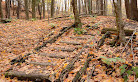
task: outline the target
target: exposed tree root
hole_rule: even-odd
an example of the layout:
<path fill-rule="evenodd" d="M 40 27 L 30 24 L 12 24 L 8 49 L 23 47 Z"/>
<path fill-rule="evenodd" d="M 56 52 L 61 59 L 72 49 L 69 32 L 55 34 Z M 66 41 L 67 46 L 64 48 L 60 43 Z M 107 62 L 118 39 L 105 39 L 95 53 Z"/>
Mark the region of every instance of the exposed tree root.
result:
<path fill-rule="evenodd" d="M 97 45 L 97 49 L 101 47 L 103 44 L 104 46 L 104 43 L 105 39 L 110 37 L 111 35 L 111 34 L 108 30 L 99 41 Z"/>
<path fill-rule="evenodd" d="M 88 54 L 86 62 L 85 62 L 83 67 L 77 72 L 73 80 L 73 82 L 80 82 L 81 78 L 81 77 L 85 72 L 88 66 L 90 61 L 91 61 L 92 58 L 91 57 L 90 58 L 91 54 Z"/>

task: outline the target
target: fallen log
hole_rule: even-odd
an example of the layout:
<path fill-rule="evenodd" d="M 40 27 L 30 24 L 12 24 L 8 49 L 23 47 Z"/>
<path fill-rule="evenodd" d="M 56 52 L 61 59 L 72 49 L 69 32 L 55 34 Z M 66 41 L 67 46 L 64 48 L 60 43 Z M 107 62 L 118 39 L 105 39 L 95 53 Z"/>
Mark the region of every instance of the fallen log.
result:
<path fill-rule="evenodd" d="M 109 31 L 113 34 L 116 34 L 117 36 L 117 29 L 113 28 L 103 28 L 101 32 L 101 34 L 105 34 L 108 30 Z M 124 30 L 125 32 L 126 37 L 127 36 L 131 36 L 132 35 L 134 30 L 130 30 L 126 29 Z"/>
<path fill-rule="evenodd" d="M 25 62 L 25 61 L 28 57 L 30 55 L 34 53 L 29 53 L 23 56 L 21 56 L 21 55 L 17 57 L 10 61 L 11 66 L 12 65 L 19 62 Z"/>
<path fill-rule="evenodd" d="M 46 62 L 44 63 L 39 62 L 35 62 L 31 61 L 31 62 L 28 63 L 31 64 L 44 66 L 54 66 L 54 64 Z"/>
<path fill-rule="evenodd" d="M 45 42 L 40 46 L 36 47 L 35 50 L 38 51 L 43 47 L 46 47 L 46 44 L 49 43 L 53 43 L 63 34 L 68 30 L 75 26 L 75 24 L 71 25 L 72 26 L 65 28 L 67 29 L 62 28 L 65 29 L 57 35 L 52 38 L 49 40 Z"/>
<path fill-rule="evenodd" d="M 90 39 L 90 37 L 69 37 L 73 39 L 78 39 L 85 40 Z"/>
<path fill-rule="evenodd" d="M 105 39 L 110 37 L 111 33 L 108 31 L 107 31 L 98 42 L 97 47 L 98 48 L 100 48 L 103 44 L 104 46 L 104 43 Z"/>
<path fill-rule="evenodd" d="M 65 59 L 66 57 L 61 55 L 51 54 L 43 53 L 41 53 L 38 55 L 47 56 L 51 58 L 58 58 Z"/>
<path fill-rule="evenodd" d="M 87 78 L 88 82 L 89 82 L 89 81 L 91 78 L 94 72 L 95 68 L 95 63 L 92 67 L 92 69 L 91 69 L 89 74 L 88 75 L 88 80 Z"/>
<path fill-rule="evenodd" d="M 11 19 L 8 19 L 4 18 L 6 19 L 1 19 L 0 22 L 5 23 L 10 23 L 11 21 Z"/>
<path fill-rule="evenodd" d="M 72 52 L 77 48 L 64 48 L 56 47 L 52 49 L 58 50 L 70 52 Z"/>
<path fill-rule="evenodd" d="M 82 76 L 85 72 L 88 66 L 90 61 L 91 61 L 92 58 L 90 56 L 94 54 L 88 54 L 86 62 L 85 62 L 83 67 L 77 72 L 72 82 L 80 82 Z"/>
<path fill-rule="evenodd" d="M 10 71 L 5 73 L 5 77 L 9 77 L 13 78 L 16 77 L 20 80 L 26 80 L 37 81 L 41 81 L 44 82 L 42 81 L 51 82 L 49 79 L 50 74 L 40 74 L 32 73 L 26 74 L 25 72 L 15 71 Z"/>
<path fill-rule="evenodd" d="M 75 42 L 69 41 L 70 42 L 66 41 L 60 41 L 60 43 L 63 43 L 75 45 L 81 45 L 82 43 Z"/>

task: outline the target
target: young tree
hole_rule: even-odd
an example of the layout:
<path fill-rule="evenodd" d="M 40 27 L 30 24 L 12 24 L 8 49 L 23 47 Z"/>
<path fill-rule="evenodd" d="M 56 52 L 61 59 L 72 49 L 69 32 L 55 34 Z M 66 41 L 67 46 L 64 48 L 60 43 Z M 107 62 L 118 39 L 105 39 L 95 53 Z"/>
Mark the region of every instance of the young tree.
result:
<path fill-rule="evenodd" d="M 72 2 L 71 2 L 73 7 L 73 11 L 75 19 L 74 23 L 75 21 L 75 27 L 80 28 L 82 27 L 80 17 L 79 19 L 79 15 L 77 7 L 77 0 L 72 0 Z"/>
<path fill-rule="evenodd" d="M 24 0 L 25 4 L 25 9 L 26 19 L 29 20 L 29 9 L 28 0 Z"/>
<path fill-rule="evenodd" d="M 113 0 L 114 8 L 115 8 L 116 22 L 117 29 L 119 37 L 119 42 L 122 42 L 124 45 L 125 41 L 125 37 L 124 26 L 122 18 L 122 14 L 121 5 L 121 0 L 115 0 L 117 1 Z"/>
<path fill-rule="evenodd" d="M 36 18 L 36 0 L 32 0 L 32 18 Z"/>
<path fill-rule="evenodd" d="M 3 15 L 2 8 L 2 3 L 1 5 L 2 0 L 0 0 L 0 13 L 1 19 L 3 19 Z"/>
<path fill-rule="evenodd" d="M 43 17 L 45 20 L 45 0 L 42 0 L 43 10 Z"/>
<path fill-rule="evenodd" d="M 52 0 L 51 3 L 51 17 L 55 16 L 54 15 L 54 11 L 55 9 L 54 8 L 54 4 L 55 0 Z"/>

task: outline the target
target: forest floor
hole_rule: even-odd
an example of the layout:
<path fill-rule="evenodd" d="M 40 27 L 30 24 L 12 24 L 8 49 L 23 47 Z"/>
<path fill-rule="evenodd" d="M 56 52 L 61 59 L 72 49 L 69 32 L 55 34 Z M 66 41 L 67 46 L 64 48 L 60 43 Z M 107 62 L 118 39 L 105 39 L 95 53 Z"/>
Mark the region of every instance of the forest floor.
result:
<path fill-rule="evenodd" d="M 83 74 L 81 80 L 83 79 L 83 80 L 91 82 L 99 81 L 108 82 L 122 82 L 124 81 L 123 77 L 125 77 L 127 71 L 134 66 L 135 67 L 137 67 L 138 63 L 138 55 L 137 57 L 138 51 L 138 34 L 137 32 L 135 33 L 137 36 L 134 42 L 133 41 L 134 54 L 131 54 L 132 50 L 131 52 L 130 44 L 128 44 L 127 48 L 127 52 L 125 49 L 125 52 L 121 53 L 125 47 L 119 46 L 115 47 L 111 47 L 107 44 L 113 39 L 107 39 L 105 40 L 105 44 L 99 48 L 99 50 L 96 49 L 97 43 L 102 37 L 101 30 L 104 28 L 115 28 L 115 18 L 110 16 L 99 16 L 95 17 L 82 17 L 81 20 L 82 21 L 84 30 L 94 35 L 93 37 L 89 36 L 85 36 L 92 39 L 92 42 L 88 45 L 93 46 L 84 50 L 86 51 L 80 56 L 80 60 L 77 60 L 74 66 L 74 69 L 70 72 L 69 73 L 67 78 L 63 78 L 65 82 L 72 81 L 76 74 L 84 64 L 86 62 L 88 53 L 90 54 L 94 54 L 94 58 L 91 60 L 87 69 L 86 68 L 87 72 Z M 38 46 L 42 45 L 44 41 L 46 41 L 51 37 L 45 37 L 51 32 L 53 32 L 55 36 L 63 27 L 65 27 L 69 26 L 73 24 L 74 20 L 69 17 L 70 18 L 63 18 L 52 20 L 50 20 L 49 24 L 47 20 L 33 20 L 27 21 L 25 20 L 13 19 L 11 23 L 5 23 L 7 24 L 0 23 L 0 82 L 20 82 L 16 78 L 12 79 L 8 78 L 5 78 L 3 73 L 11 67 L 10 61 L 20 55 L 24 56 L 27 53 L 31 52 L 35 48 Z M 80 47 L 79 48 L 71 54 L 67 52 L 68 53 L 60 53 L 63 56 L 70 56 L 66 59 L 45 59 L 41 58 L 35 54 L 33 54 L 29 57 L 31 58 L 25 61 L 28 62 L 35 61 L 40 62 L 44 61 L 50 63 L 51 61 L 54 65 L 55 63 L 58 65 L 55 67 L 48 67 L 44 68 L 40 66 L 34 66 L 34 68 L 31 64 L 30 66 L 23 63 L 19 66 L 14 66 L 17 67 L 13 69 L 20 71 L 23 71 L 28 74 L 39 69 L 40 70 L 38 71 L 43 73 L 42 68 L 45 69 L 44 74 L 47 73 L 58 72 L 55 76 L 54 80 L 58 78 L 62 70 L 68 65 L 71 60 L 68 58 L 74 58 L 76 54 L 80 51 L 83 45 L 79 46 L 76 47 Z M 56 42 L 52 44 L 47 44 L 48 48 L 45 48 L 41 49 L 41 53 L 49 52 L 50 53 L 54 52 L 58 53 L 61 51 L 59 50 L 56 51 L 49 49 L 55 47 L 54 48 L 58 45 L 59 41 L 66 40 L 71 41 L 70 37 L 72 36 L 77 37 L 85 37 L 84 35 L 78 35 L 74 33 L 74 29 L 71 29 L 70 31 L 62 36 L 64 38 L 58 38 Z M 128 29 L 133 29 L 138 28 L 138 22 L 132 21 L 133 20 L 124 19 L 125 23 L 125 28 Z M 120 71 L 124 68 L 120 69 L 119 68 L 120 66 L 124 66 L 127 65 L 127 67 L 124 73 L 124 75 L 121 75 Z M 131 82 L 138 77 L 134 77 L 134 74 L 128 76 L 129 80 L 127 81 Z M 96 29 L 89 29 L 86 27 L 87 25 L 91 26 L 95 25 L 101 28 Z M 91 77 L 88 76 L 93 67 L 94 67 L 94 71 Z M 86 42 L 84 42 L 89 40 L 80 41 L 76 39 L 77 42 L 86 44 Z M 71 47 L 73 48 L 77 46 L 67 45 L 65 44 L 61 46 Z M 134 56 L 134 64 L 132 64 L 133 58 Z M 114 59 L 118 57 L 121 59 Z M 54 61 L 58 61 L 59 62 L 52 62 Z M 122 64 L 120 61 L 122 61 L 123 60 Z M 51 26 L 55 26 L 54 28 Z M 46 70 L 50 70 L 50 72 L 48 71 Z M 102 60 L 97 60 L 100 59 Z M 109 65 L 107 64 L 110 63 Z"/>

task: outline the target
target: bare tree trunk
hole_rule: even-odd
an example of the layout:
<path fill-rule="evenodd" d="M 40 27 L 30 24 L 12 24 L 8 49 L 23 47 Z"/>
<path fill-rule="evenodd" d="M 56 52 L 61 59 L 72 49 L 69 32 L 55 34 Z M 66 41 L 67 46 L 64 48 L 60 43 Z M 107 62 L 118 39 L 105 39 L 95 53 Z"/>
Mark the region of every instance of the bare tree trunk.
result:
<path fill-rule="evenodd" d="M 131 7 L 129 2 L 131 1 L 129 0 L 125 0 L 125 3 L 126 15 L 128 19 L 131 19 Z"/>
<path fill-rule="evenodd" d="M 91 0 L 88 0 L 88 9 L 90 15 L 91 13 Z"/>
<path fill-rule="evenodd" d="M 55 16 L 54 15 L 54 9 L 55 11 L 54 6 L 54 2 L 56 1 L 52 0 L 51 3 L 51 17 Z"/>
<path fill-rule="evenodd" d="M 84 0 L 85 4 L 85 8 L 86 12 L 85 10 L 86 14 L 88 14 L 87 2 L 87 0 Z"/>
<path fill-rule="evenodd" d="M 45 0 L 42 0 L 43 10 L 43 17 L 45 20 Z"/>
<path fill-rule="evenodd" d="M 23 1 L 25 2 L 25 9 L 26 19 L 29 20 L 29 9 L 28 0 Z"/>
<path fill-rule="evenodd" d="M 13 16 L 15 16 L 15 5 L 14 4 L 15 2 L 16 1 L 12 0 L 13 8 Z"/>
<path fill-rule="evenodd" d="M 78 0 L 79 10 L 79 15 L 81 12 L 81 2 L 82 1 Z"/>
<path fill-rule="evenodd" d="M 17 11 L 17 17 L 19 20 L 20 16 L 20 12 L 21 4 L 20 0 L 17 0 L 18 4 Z"/>
<path fill-rule="evenodd" d="M 32 0 L 32 18 L 36 18 L 36 0 Z"/>
<path fill-rule="evenodd" d="M 104 11 L 103 6 L 103 0 L 101 0 L 100 5 L 101 9 L 100 7 L 101 15 L 105 14 L 104 13 L 103 9 Z"/>
<path fill-rule="evenodd" d="M 132 15 L 132 19 L 138 21 L 138 11 L 137 4 L 137 0 L 131 0 L 131 10 L 132 14 L 130 15 Z"/>
<path fill-rule="evenodd" d="M 73 11 L 75 19 L 74 23 L 75 21 L 75 27 L 80 28 L 82 27 L 80 17 L 79 19 L 79 14 L 77 8 L 77 0 L 72 0 Z"/>
<path fill-rule="evenodd" d="M 124 26 L 122 18 L 122 14 L 121 5 L 121 0 L 117 0 L 117 2 L 116 2 L 113 0 L 114 7 L 115 9 L 116 19 L 116 23 L 119 37 L 119 41 L 123 43 L 124 45 L 125 41 L 125 37 Z"/>
<path fill-rule="evenodd" d="M 2 0 L 0 0 L 0 15 L 2 20 L 3 18 L 3 14 L 2 7 L 2 3 L 1 5 Z"/>
<path fill-rule="evenodd" d="M 38 6 L 38 10 L 40 17 L 41 20 L 42 18 L 42 7 L 39 3 Z"/>
<path fill-rule="evenodd" d="M 104 0 L 104 14 L 106 17 L 107 13 L 107 5 L 108 1 L 107 3 L 108 0 Z"/>
<path fill-rule="evenodd" d="M 9 18 L 10 20 L 10 0 L 5 0 L 5 4 L 6 8 L 5 11 L 6 9 L 6 18 Z"/>

